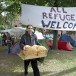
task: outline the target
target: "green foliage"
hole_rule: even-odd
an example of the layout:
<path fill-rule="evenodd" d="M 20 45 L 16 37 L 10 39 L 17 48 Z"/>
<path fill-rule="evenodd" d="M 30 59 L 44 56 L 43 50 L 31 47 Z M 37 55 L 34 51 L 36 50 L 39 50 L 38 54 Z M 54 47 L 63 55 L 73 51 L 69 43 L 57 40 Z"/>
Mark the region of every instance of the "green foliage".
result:
<path fill-rule="evenodd" d="M 44 46 L 48 49 L 49 48 L 47 44 L 47 41 L 45 39 L 42 39 L 38 40 L 40 44 L 40 45 Z"/>
<path fill-rule="evenodd" d="M 67 31 L 67 34 L 71 35 L 74 34 L 75 36 L 76 32 L 76 31 Z"/>
<path fill-rule="evenodd" d="M 13 13 L 12 14 L 18 13 L 16 14 L 20 14 L 21 12 L 21 3 L 26 4 L 38 5 L 43 6 L 56 6 L 55 4 L 57 3 L 57 6 L 63 7 L 75 7 L 76 5 L 76 1 L 74 0 L 6 0 L 5 3 L 7 5 L 8 5 L 6 9 L 3 10 L 6 11 Z M 1 9 L 1 8 L 0 7 L 0 9 Z"/>
<path fill-rule="evenodd" d="M 5 27 L 2 25 L 0 25 L 0 30 L 5 30 Z"/>
<path fill-rule="evenodd" d="M 59 0 L 59 6 L 62 7 L 76 7 L 76 0 Z"/>

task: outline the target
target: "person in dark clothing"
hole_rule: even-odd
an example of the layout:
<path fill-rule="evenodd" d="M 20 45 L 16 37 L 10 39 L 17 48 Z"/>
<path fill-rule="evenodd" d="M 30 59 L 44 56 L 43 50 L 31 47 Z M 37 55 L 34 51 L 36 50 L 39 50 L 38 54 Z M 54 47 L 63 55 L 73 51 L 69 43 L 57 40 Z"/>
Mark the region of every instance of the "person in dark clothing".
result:
<path fill-rule="evenodd" d="M 2 44 L 3 46 L 6 45 L 6 34 L 4 33 L 2 37 Z"/>
<path fill-rule="evenodd" d="M 23 49 L 25 45 L 30 45 L 31 46 L 37 44 L 35 45 L 39 45 L 38 40 L 37 42 L 37 37 L 33 32 L 33 26 L 32 25 L 28 25 L 27 27 L 27 31 L 25 33 L 22 37 L 20 41 L 20 45 L 21 49 Z M 33 70 L 34 76 L 40 76 L 39 69 L 38 68 L 37 59 L 31 59 L 29 60 L 24 60 L 24 67 L 25 73 L 24 71 L 24 76 L 28 76 L 28 66 L 30 62 L 31 62 L 31 63 Z"/>
<path fill-rule="evenodd" d="M 12 52 L 11 51 L 12 39 L 9 33 L 7 32 L 6 38 L 6 42 L 8 49 L 8 53 Z"/>

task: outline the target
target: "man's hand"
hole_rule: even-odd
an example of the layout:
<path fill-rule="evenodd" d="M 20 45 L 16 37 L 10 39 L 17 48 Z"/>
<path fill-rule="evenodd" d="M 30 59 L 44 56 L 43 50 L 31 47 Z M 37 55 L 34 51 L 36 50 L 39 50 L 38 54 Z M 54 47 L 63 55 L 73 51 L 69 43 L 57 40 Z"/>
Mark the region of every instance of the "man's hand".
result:
<path fill-rule="evenodd" d="M 24 51 L 26 47 L 24 45 L 23 49 Z"/>
<path fill-rule="evenodd" d="M 25 49 L 30 48 L 30 46 L 29 45 L 25 45 L 23 48 L 23 50 L 27 50 Z"/>

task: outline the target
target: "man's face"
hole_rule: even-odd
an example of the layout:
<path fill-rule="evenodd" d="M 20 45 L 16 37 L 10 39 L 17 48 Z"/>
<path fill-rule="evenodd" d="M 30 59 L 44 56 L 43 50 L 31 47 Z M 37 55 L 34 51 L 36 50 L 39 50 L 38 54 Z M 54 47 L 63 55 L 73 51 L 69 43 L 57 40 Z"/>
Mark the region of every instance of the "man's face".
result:
<path fill-rule="evenodd" d="M 32 26 L 28 26 L 27 30 L 30 34 L 33 30 L 33 27 Z"/>

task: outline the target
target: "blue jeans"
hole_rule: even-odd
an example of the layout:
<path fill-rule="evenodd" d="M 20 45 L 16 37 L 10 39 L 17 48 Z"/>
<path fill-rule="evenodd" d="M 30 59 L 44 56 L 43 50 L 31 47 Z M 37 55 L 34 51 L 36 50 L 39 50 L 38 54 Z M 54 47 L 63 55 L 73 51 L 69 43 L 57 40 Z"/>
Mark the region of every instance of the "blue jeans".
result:
<path fill-rule="evenodd" d="M 0 39 L 0 44 L 2 47 L 2 39 Z"/>
<path fill-rule="evenodd" d="M 8 53 L 12 52 L 11 51 L 11 43 L 8 43 L 7 45 L 8 49 Z"/>

